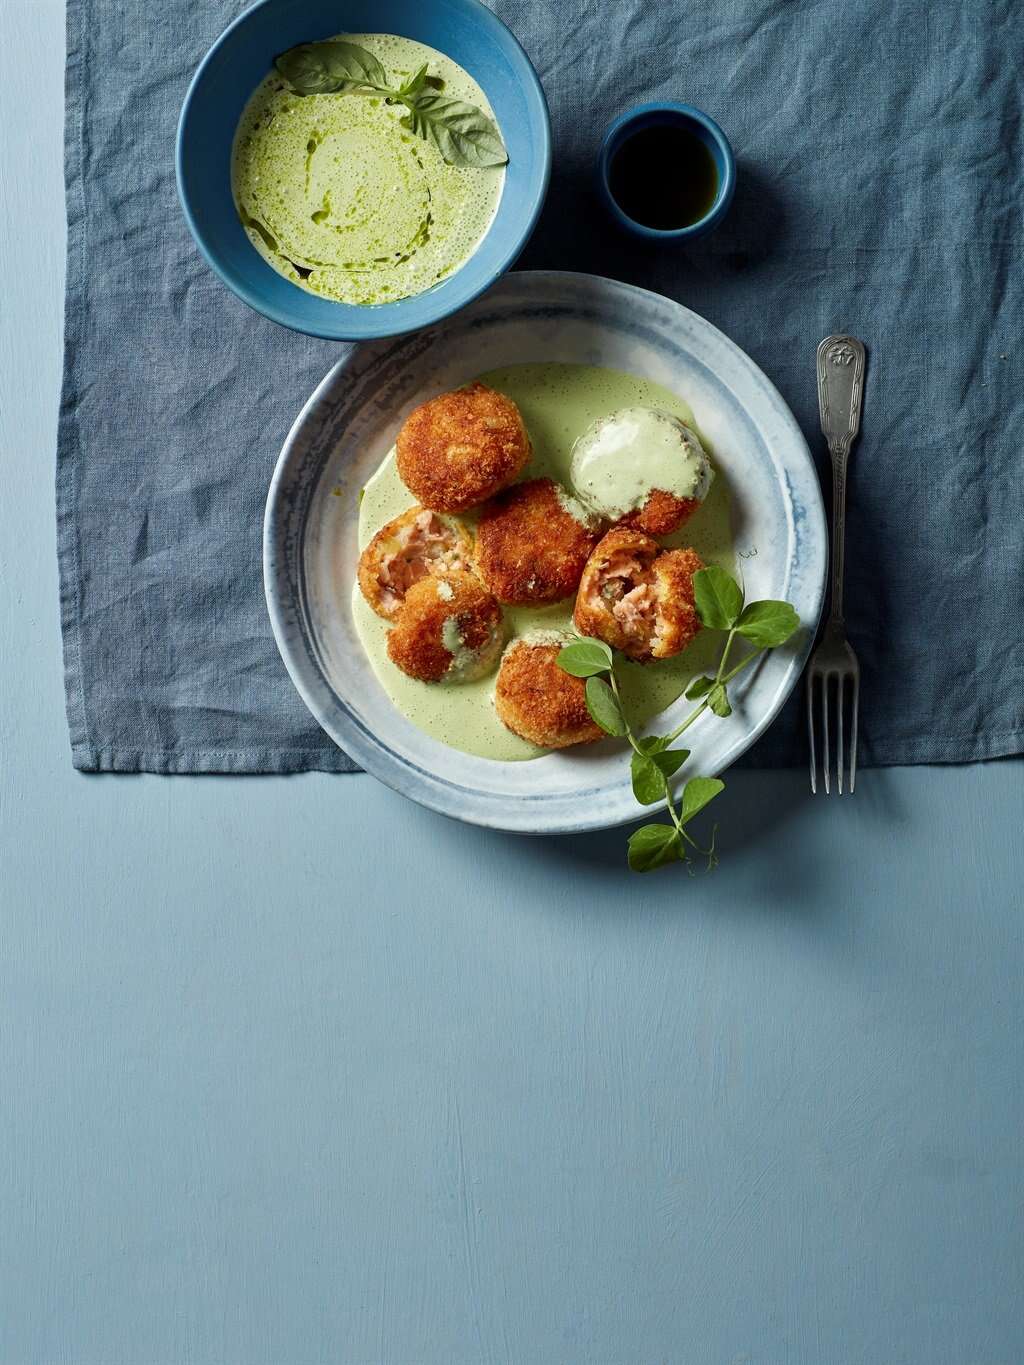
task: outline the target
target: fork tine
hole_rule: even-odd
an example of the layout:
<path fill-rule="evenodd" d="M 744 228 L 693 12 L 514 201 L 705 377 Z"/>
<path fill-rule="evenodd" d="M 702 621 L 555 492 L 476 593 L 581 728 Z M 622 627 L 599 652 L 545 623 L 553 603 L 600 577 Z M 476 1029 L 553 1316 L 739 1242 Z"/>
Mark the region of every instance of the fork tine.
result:
<path fill-rule="evenodd" d="M 817 795 L 816 755 L 815 748 L 815 733 L 813 715 L 814 672 L 808 672 L 806 694 L 807 708 L 808 731 L 810 754 L 810 782 L 812 793 Z"/>
<path fill-rule="evenodd" d="M 859 696 L 859 676 L 856 672 L 853 678 L 852 701 L 852 727 L 850 758 L 850 778 L 849 791 L 853 794 L 855 786 L 857 763 Z"/>
<path fill-rule="evenodd" d="M 822 698 L 823 736 L 822 755 L 824 788 L 826 794 L 830 794 L 830 764 L 829 757 L 830 735 L 828 711 L 829 676 L 827 672 L 823 677 Z"/>
<path fill-rule="evenodd" d="M 841 671 L 838 676 L 837 689 L 838 732 L 837 737 L 837 789 L 839 794 L 843 794 L 843 777 L 844 755 L 843 749 L 844 727 L 844 676 Z"/>

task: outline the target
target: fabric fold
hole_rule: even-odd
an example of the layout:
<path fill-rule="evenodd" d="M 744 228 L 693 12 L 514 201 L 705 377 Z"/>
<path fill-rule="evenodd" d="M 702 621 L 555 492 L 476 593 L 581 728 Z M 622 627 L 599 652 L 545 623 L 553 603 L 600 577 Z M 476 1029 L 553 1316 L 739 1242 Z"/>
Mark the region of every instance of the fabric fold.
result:
<path fill-rule="evenodd" d="M 495 0 L 492 7 L 523 43 L 544 81 L 554 124 L 554 172 L 549 203 L 518 267 L 591 271 L 657 290 L 701 313 L 741 345 L 778 385 L 820 458 L 813 362 L 817 341 L 831 331 L 852 330 L 870 349 L 863 429 L 851 461 L 847 598 L 850 635 L 862 662 L 861 764 L 959 762 L 1024 752 L 1024 484 L 1020 444 L 1024 399 L 1018 343 L 1022 325 L 1020 85 L 1020 20 L 1008 0 L 975 11 L 947 0 L 909 14 L 875 0 L 860 6 L 744 0 L 712 10 L 694 0 Z M 345 348 L 285 331 L 254 313 L 222 287 L 194 248 L 178 206 L 173 167 L 176 121 L 190 75 L 243 2 L 67 0 L 66 154 L 68 249 L 65 362 L 55 482 L 68 721 L 74 765 L 86 771 L 233 772 L 350 771 L 353 766 L 309 716 L 279 659 L 262 596 L 261 535 L 264 500 L 275 460 L 296 412 Z M 717 233 L 685 249 L 640 244 L 618 234 L 601 214 L 591 174 L 603 127 L 629 105 L 652 99 L 683 99 L 712 113 L 734 143 L 739 183 L 730 216 Z M 796 696 L 745 763 L 781 767 L 805 762 L 802 699 Z"/>

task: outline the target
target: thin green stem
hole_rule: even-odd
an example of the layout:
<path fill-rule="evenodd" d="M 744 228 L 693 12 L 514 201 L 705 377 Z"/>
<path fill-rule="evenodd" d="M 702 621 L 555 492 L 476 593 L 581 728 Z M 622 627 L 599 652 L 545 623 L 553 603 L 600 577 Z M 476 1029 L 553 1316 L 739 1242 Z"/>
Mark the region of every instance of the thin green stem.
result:
<path fill-rule="evenodd" d="M 613 666 L 608 672 L 609 684 L 618 704 L 620 713 L 626 726 L 626 736 L 634 752 L 643 756 L 643 751 L 639 746 L 623 707 L 617 679 Z M 675 806 L 669 781 L 665 780 L 666 801 L 666 808 L 678 833 L 689 842 L 692 842 L 685 833 Z"/>
<path fill-rule="evenodd" d="M 736 631 L 730 631 L 723 650 L 715 676 L 716 683 L 727 683 L 753 661 L 764 649 L 753 651 L 726 673 L 723 673 Z M 708 703 L 705 699 L 668 737 L 668 743 L 673 742 L 708 709 Z"/>
<path fill-rule="evenodd" d="M 764 653 L 766 648 L 762 647 L 754 650 L 749 654 L 720 679 L 721 683 L 726 683 L 739 673 L 763 653 Z"/>
<path fill-rule="evenodd" d="M 731 628 L 729 632 L 721 655 L 715 677 L 715 682 L 721 682 L 723 673 L 735 636 L 735 628 Z"/>
<path fill-rule="evenodd" d="M 665 808 L 680 838 L 696 851 L 707 857 L 711 866 L 715 859 L 715 834 L 717 826 L 713 829 L 711 847 L 703 850 L 685 830 L 674 800 L 671 781 L 666 779 L 665 785 L 666 793 Z M 715 683 L 725 685 L 764 652 L 763 648 L 752 651 L 726 672 L 726 667 L 736 631 L 731 629 L 726 639 L 715 675 Z M 622 699 L 615 671 L 613 666 L 606 675 L 626 727 L 626 737 L 633 751 L 644 756 L 644 751 L 640 748 L 622 704 Z M 671 744 L 708 709 L 709 703 L 705 698 L 666 739 L 666 744 Z"/>
<path fill-rule="evenodd" d="M 666 738 L 669 743 L 674 742 L 708 707 L 708 702 L 704 701 Z"/>
<path fill-rule="evenodd" d="M 634 752 L 641 753 L 623 707 L 617 678 L 613 667 L 608 670 L 609 684 L 617 702 L 619 711 L 626 726 L 626 736 Z"/>

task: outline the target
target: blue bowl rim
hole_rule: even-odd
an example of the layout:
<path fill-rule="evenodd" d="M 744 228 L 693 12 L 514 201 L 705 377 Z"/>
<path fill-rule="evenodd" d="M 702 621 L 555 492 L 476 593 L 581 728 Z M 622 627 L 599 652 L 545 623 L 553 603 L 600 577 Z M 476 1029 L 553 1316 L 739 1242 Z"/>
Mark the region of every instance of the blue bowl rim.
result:
<path fill-rule="evenodd" d="M 653 240 L 666 241 L 697 238 L 712 230 L 725 216 L 733 197 L 736 181 L 735 157 L 730 142 L 719 124 L 707 113 L 690 104 L 672 101 L 657 101 L 637 105 L 620 114 L 608 128 L 602 140 L 598 158 L 598 175 L 601 192 L 608 208 L 621 225 L 635 234 Z M 702 126 L 716 144 L 722 156 L 724 172 L 714 203 L 705 216 L 696 223 L 673 229 L 660 229 L 648 226 L 632 218 L 622 210 L 610 188 L 609 173 L 611 155 L 625 131 L 632 124 L 657 114 L 676 115 L 679 122 L 695 122 Z"/>
<path fill-rule="evenodd" d="M 212 61 L 238 28 L 247 23 L 257 11 L 280 2 L 277 0 L 256 0 L 224 29 L 202 58 L 190 82 L 178 118 L 175 146 L 175 169 L 178 197 L 188 228 L 204 259 L 224 285 L 257 313 L 293 331 L 327 340 L 360 342 L 400 336 L 436 323 L 460 310 L 489 289 L 512 266 L 530 238 L 545 203 L 551 178 L 552 144 L 550 115 L 544 90 L 530 57 L 509 27 L 479 0 L 457 0 L 520 55 L 528 78 L 524 85 L 524 95 L 540 117 L 542 136 L 538 151 L 541 172 L 535 186 L 534 201 L 522 230 L 506 250 L 499 265 L 480 280 L 478 284 L 426 318 L 409 323 L 385 322 L 409 301 L 403 300 L 368 307 L 341 304 L 338 326 L 302 324 L 288 312 L 263 299 L 261 295 L 225 269 L 207 245 L 197 225 L 185 187 L 184 165 L 186 129 L 193 99 Z M 355 310 L 361 319 L 365 314 L 368 326 L 356 326 Z M 452 275 L 448 283 L 457 280 L 465 266 Z M 339 319 L 348 315 L 354 318 L 348 325 Z M 430 295 L 426 294 L 413 296 L 419 300 Z"/>

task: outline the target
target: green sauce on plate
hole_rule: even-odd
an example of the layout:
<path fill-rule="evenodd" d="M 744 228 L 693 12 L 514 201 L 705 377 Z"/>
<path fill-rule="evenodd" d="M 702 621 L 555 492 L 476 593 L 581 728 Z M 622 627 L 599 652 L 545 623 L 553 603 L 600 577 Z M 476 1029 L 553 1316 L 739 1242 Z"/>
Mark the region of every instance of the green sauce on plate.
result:
<path fill-rule="evenodd" d="M 577 437 L 596 420 L 624 407 L 645 406 L 666 410 L 692 426 L 695 420 L 688 405 L 667 389 L 631 375 L 604 368 L 553 363 L 520 365 L 485 373 L 478 378 L 513 399 L 520 408 L 535 449 L 524 478 L 548 475 L 568 488 L 572 447 Z M 352 604 L 356 629 L 378 679 L 399 711 L 426 733 L 464 752 L 496 760 L 528 760 L 546 752 L 511 734 L 499 720 L 493 705 L 494 675 L 468 684 L 424 684 L 408 677 L 393 665 L 385 653 L 389 625 L 371 611 L 356 585 Z M 639 726 L 646 723 L 674 702 L 694 675 L 713 665 L 721 642 L 716 635 L 702 632 L 688 649 L 674 658 L 642 665 L 625 662 L 619 670 L 626 705 Z M 707 563 L 717 563 L 735 573 L 728 488 L 719 470 L 703 505 L 682 530 L 662 543 L 693 546 Z M 416 501 L 399 478 L 392 449 L 366 487 L 359 508 L 359 547 L 363 548 L 379 528 Z M 572 632 L 573 597 L 542 608 L 503 608 L 510 636 L 537 629 Z"/>
<path fill-rule="evenodd" d="M 234 140 L 231 184 L 240 219 L 252 244 L 274 269 L 307 291 L 344 303 L 364 305 L 384 303 L 425 292 L 452 274 L 473 255 L 492 223 L 504 185 L 504 169 L 458 168 L 445 163 L 436 147 L 400 126 L 405 106 L 390 106 L 372 91 L 299 96 L 274 71 L 260 84 L 244 110 Z M 398 84 L 426 62 L 430 75 L 444 81 L 444 95 L 470 102 L 494 117 L 481 88 L 456 62 L 426 45 L 392 34 L 341 35 L 374 53 Z"/>

